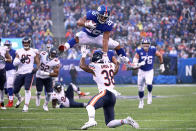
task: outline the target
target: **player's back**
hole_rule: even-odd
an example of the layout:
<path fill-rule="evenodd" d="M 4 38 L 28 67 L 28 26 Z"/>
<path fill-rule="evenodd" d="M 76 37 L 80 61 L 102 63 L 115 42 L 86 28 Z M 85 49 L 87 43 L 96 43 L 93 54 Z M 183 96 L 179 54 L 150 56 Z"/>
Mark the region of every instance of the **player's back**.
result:
<path fill-rule="evenodd" d="M 94 73 L 95 71 L 95 76 L 93 76 L 94 81 L 97 83 L 98 88 L 99 92 L 105 89 L 110 90 L 112 91 L 114 87 L 115 83 L 114 80 L 114 76 L 115 64 L 111 63 L 107 64 L 103 63 L 91 63 L 90 68 L 93 69 Z"/>
<path fill-rule="evenodd" d="M 38 50 L 30 48 L 29 50 L 26 50 L 22 48 L 23 49 L 18 49 L 16 52 L 17 55 L 18 53 L 19 59 L 25 58 L 23 57 L 27 57 L 27 59 L 25 61 L 18 65 L 18 69 L 17 73 L 19 74 L 23 74 L 30 73 L 32 72 L 34 63 L 34 59 L 36 55 L 38 52 Z"/>

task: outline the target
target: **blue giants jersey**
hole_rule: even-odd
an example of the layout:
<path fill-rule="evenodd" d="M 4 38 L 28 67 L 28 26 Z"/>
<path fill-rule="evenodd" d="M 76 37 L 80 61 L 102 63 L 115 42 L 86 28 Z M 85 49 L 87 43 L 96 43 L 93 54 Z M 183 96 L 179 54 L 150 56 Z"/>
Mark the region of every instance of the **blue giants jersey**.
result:
<path fill-rule="evenodd" d="M 96 37 L 103 33 L 103 32 L 110 31 L 113 29 L 113 22 L 109 20 L 107 20 L 104 24 L 100 24 L 97 19 L 97 12 L 95 11 L 88 11 L 86 15 L 86 20 L 91 20 L 95 22 L 96 24 L 96 28 L 94 29 L 90 29 L 83 27 L 83 29 L 81 29 L 89 35 L 89 36 Z"/>
<path fill-rule="evenodd" d="M 150 46 L 148 52 L 147 52 L 142 48 L 137 48 L 136 52 L 139 56 L 139 62 L 145 61 L 146 64 L 145 65 L 140 67 L 140 69 L 145 70 L 143 71 L 148 71 L 152 69 L 153 69 L 154 58 L 156 53 L 156 48 L 154 46 Z"/>
<path fill-rule="evenodd" d="M 13 49 L 10 49 L 9 53 L 12 59 L 12 63 L 6 62 L 5 68 L 7 72 L 9 70 L 15 69 L 15 66 L 13 64 L 13 60 L 15 59 L 16 53 L 14 52 L 17 52 Z"/>

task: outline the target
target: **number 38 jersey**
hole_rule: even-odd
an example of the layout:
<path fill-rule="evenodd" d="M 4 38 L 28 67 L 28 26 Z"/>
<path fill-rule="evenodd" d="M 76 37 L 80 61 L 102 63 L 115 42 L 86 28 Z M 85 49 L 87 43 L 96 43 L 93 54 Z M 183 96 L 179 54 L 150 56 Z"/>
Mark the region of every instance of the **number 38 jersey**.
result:
<path fill-rule="evenodd" d="M 49 52 L 43 51 L 41 52 L 40 53 L 40 68 L 38 70 L 36 74 L 36 77 L 44 79 L 47 78 L 51 77 L 49 76 L 44 75 L 40 75 L 40 71 L 51 72 L 52 72 L 55 67 L 60 66 L 60 62 L 58 58 L 56 58 L 50 59 L 48 53 Z"/>
<path fill-rule="evenodd" d="M 142 48 L 141 47 L 137 48 L 136 52 L 139 56 L 139 62 L 145 61 L 147 63 L 145 65 L 140 67 L 140 69 L 144 71 L 148 71 L 152 69 L 153 69 L 154 59 L 156 52 L 156 48 L 154 46 L 150 46 L 148 52 L 147 52 Z"/>
<path fill-rule="evenodd" d="M 90 68 L 95 72 L 95 76 L 93 76 L 94 81 L 97 83 L 98 89 L 100 93 L 101 91 L 106 89 L 112 92 L 113 92 L 114 87 L 115 83 L 114 78 L 114 74 L 115 64 L 111 63 L 107 64 L 101 63 L 96 63 L 92 62 L 89 66 L 89 68 Z"/>
<path fill-rule="evenodd" d="M 20 74 L 24 74 L 31 73 L 33 69 L 34 61 L 34 57 L 35 59 L 36 54 L 38 54 L 38 50 L 36 49 L 30 48 L 29 50 L 25 50 L 23 47 L 22 49 L 18 49 L 16 52 L 17 55 L 18 53 L 19 59 L 23 59 L 21 58 L 27 57 L 27 59 L 25 61 L 18 65 L 18 68 L 17 73 Z"/>

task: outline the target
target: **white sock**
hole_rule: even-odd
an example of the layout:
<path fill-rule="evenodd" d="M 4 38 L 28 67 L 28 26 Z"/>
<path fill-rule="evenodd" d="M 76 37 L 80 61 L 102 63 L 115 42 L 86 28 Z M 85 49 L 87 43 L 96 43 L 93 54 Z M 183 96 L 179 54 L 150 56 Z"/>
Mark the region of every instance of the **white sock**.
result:
<path fill-rule="evenodd" d="M 25 104 L 28 106 L 30 102 L 31 96 L 31 91 L 29 90 L 25 90 Z"/>
<path fill-rule="evenodd" d="M 4 90 L 0 90 L 0 103 L 4 102 Z"/>
<path fill-rule="evenodd" d="M 88 111 L 89 121 L 95 121 L 95 108 L 93 106 L 89 105 L 86 107 L 87 113 Z"/>
<path fill-rule="evenodd" d="M 79 94 L 82 92 L 78 89 L 80 88 L 75 85 L 76 84 L 70 83 L 71 84 L 74 91 L 75 92 L 78 94 Z"/>
<path fill-rule="evenodd" d="M 13 101 L 13 96 L 9 96 L 9 100 L 12 101 Z"/>
<path fill-rule="evenodd" d="M 124 123 L 125 118 L 124 120 L 114 120 L 110 121 L 107 125 L 107 127 L 112 128 L 119 127 L 117 126 L 122 126 Z"/>

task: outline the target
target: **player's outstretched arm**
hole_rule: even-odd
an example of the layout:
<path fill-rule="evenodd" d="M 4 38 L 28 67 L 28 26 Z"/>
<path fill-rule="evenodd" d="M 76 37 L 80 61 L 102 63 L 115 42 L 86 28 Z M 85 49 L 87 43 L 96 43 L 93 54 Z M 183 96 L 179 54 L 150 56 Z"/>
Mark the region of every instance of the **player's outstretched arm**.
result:
<path fill-rule="evenodd" d="M 88 52 L 86 48 L 86 45 L 82 45 L 81 48 L 82 58 L 80 60 L 80 68 L 84 70 L 86 72 L 91 73 L 95 75 L 94 71 L 92 69 L 91 70 L 87 64 L 86 66 L 85 59 Z"/>
<path fill-rule="evenodd" d="M 107 31 L 103 33 L 103 52 L 107 52 L 108 50 L 108 43 L 110 35 L 110 33 L 111 32 Z"/>
<path fill-rule="evenodd" d="M 114 75 L 116 75 L 119 69 L 119 63 L 115 57 L 113 55 L 112 60 L 112 61 L 115 65 Z"/>

